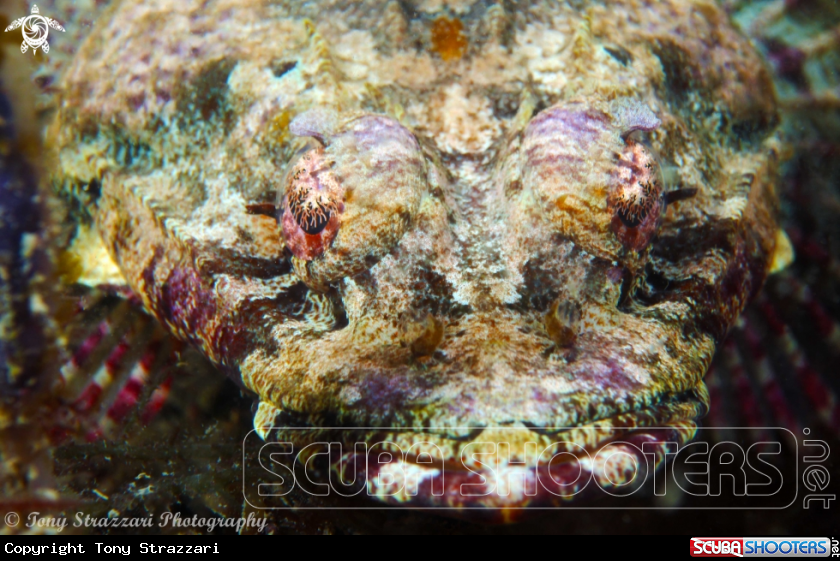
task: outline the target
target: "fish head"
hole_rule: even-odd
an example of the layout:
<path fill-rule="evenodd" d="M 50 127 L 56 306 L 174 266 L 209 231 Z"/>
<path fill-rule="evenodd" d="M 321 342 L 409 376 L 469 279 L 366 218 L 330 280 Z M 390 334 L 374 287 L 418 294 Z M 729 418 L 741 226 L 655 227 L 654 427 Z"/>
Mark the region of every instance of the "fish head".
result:
<path fill-rule="evenodd" d="M 486 481 L 506 469 L 532 482 L 547 477 L 575 490 L 574 469 L 608 485 L 628 480 L 650 443 L 659 461 L 664 441 L 687 442 L 709 402 L 703 379 L 719 343 L 766 275 L 777 241 L 775 101 L 767 69 L 721 11 L 705 3 L 662 2 L 636 14 L 631 1 L 590 8 L 536 6 L 511 15 L 483 9 L 440 27 L 436 14 L 411 15 L 400 3 L 372 1 L 339 19 L 312 2 L 299 9 L 248 4 L 196 21 L 186 7 L 173 8 L 166 18 L 137 17 L 138 4 L 122 2 L 65 74 L 64 99 L 50 138 L 57 151 L 57 182 L 70 190 L 85 184 L 85 205 L 106 248 L 145 307 L 179 337 L 196 345 L 260 400 L 254 426 L 260 435 L 305 446 L 330 434 L 346 447 L 330 455 L 331 470 L 358 474 L 371 494 L 385 501 L 418 506 L 477 507 L 555 503 L 557 494 L 433 493 L 435 484 Z M 173 43 L 166 49 L 134 41 L 114 46 L 122 28 Z M 384 483 L 411 472 L 420 491 L 410 494 Z M 431 30 L 432 48 L 416 51 L 411 27 Z M 604 444 L 621 451 L 621 462 L 596 459 Z M 200 26 L 185 51 L 176 29 Z M 249 211 L 257 203 L 271 206 L 269 216 Z M 490 455 L 494 471 L 469 451 Z M 94 55 L 106 57 L 110 64 L 85 64 Z M 376 445 L 390 453 L 370 463 Z M 618 25 L 642 17 L 646 25 Z"/>

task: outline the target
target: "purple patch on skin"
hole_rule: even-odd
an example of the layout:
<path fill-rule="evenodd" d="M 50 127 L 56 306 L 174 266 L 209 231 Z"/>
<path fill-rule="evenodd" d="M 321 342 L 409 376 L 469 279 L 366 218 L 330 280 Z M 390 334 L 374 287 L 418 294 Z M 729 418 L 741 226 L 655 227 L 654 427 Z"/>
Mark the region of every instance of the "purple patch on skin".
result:
<path fill-rule="evenodd" d="M 808 87 L 808 81 L 805 75 L 805 64 L 807 61 L 807 54 L 803 51 L 795 47 L 789 46 L 780 41 L 772 39 L 763 41 L 768 51 L 768 58 L 773 64 L 777 71 L 778 75 L 795 85 L 801 91 L 807 91 Z"/>
<path fill-rule="evenodd" d="M 552 152 L 546 150 L 540 145 L 530 146 L 526 151 L 528 158 L 528 163 L 532 166 L 540 164 L 551 164 L 555 166 L 563 166 L 574 167 L 581 159 L 574 155 Z M 575 176 L 580 176 L 580 173 L 576 173 Z M 551 170 L 547 171 L 550 175 Z"/>
<path fill-rule="evenodd" d="M 624 269 L 620 267 L 611 267 L 607 272 L 607 279 L 614 284 L 618 284 L 623 280 L 624 274 Z"/>
<path fill-rule="evenodd" d="M 561 135 L 567 138 L 575 140 L 578 144 L 588 144 L 594 141 L 603 131 L 607 119 L 604 114 L 591 111 L 575 111 L 563 108 L 554 108 L 545 110 L 532 119 L 526 130 L 526 136 L 530 137 L 539 136 L 553 137 Z"/>
<path fill-rule="evenodd" d="M 396 120 L 384 116 L 372 115 L 367 115 L 352 124 L 350 131 L 360 150 L 379 150 L 383 145 L 393 142 L 408 146 L 419 151 L 419 146 L 413 134 Z"/>
<path fill-rule="evenodd" d="M 203 332 L 207 324 L 216 315 L 215 294 L 204 287 L 196 271 L 190 268 L 176 268 L 170 274 L 160 291 L 160 310 L 170 322 L 193 334 Z"/>
<path fill-rule="evenodd" d="M 613 358 L 602 358 L 600 361 L 583 363 L 577 373 L 573 374 L 574 377 L 586 381 L 594 390 L 593 394 L 606 391 L 631 394 L 635 391 L 644 390 L 644 385 L 627 375 L 624 369 Z"/>
<path fill-rule="evenodd" d="M 650 132 L 656 129 L 661 125 L 661 121 L 651 110 L 648 106 L 642 103 L 634 101 L 629 101 L 619 105 L 615 112 L 615 118 L 624 138 L 633 132 L 638 131 Z"/>
<path fill-rule="evenodd" d="M 389 371 L 370 371 L 358 382 L 358 389 L 362 397 L 354 404 L 355 408 L 377 413 L 386 417 L 396 413 L 404 412 L 409 403 L 422 397 L 433 384 L 427 381 L 419 381 L 411 372 L 403 373 L 396 373 Z"/>
<path fill-rule="evenodd" d="M 179 267 L 172 270 L 164 283 L 158 284 L 155 277 L 155 271 L 163 254 L 163 249 L 159 247 L 149 265 L 142 273 L 144 283 L 143 290 L 150 302 L 155 315 L 161 320 L 172 325 L 192 343 L 201 346 L 207 334 L 209 323 L 215 318 L 217 310 L 215 293 L 204 285 L 197 271 L 188 267 Z"/>
<path fill-rule="evenodd" d="M 248 325 L 244 322 L 234 323 L 226 322 L 221 325 L 214 334 L 213 341 L 213 346 L 222 362 L 227 365 L 233 365 L 247 353 L 251 347 L 247 338 Z"/>
<path fill-rule="evenodd" d="M 566 176 L 569 180 L 579 181 L 585 167 L 581 165 L 590 148 L 608 129 L 609 118 L 606 114 L 586 109 L 582 106 L 548 108 L 533 118 L 526 129 L 523 144 L 528 166 L 533 170 L 538 178 Z"/>

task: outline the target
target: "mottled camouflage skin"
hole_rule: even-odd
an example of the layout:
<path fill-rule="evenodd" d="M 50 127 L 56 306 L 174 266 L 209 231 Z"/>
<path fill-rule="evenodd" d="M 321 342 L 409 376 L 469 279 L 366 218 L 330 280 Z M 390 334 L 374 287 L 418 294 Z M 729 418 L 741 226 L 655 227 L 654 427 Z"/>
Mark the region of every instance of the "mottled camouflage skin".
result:
<path fill-rule="evenodd" d="M 456 454 L 457 440 L 501 438 L 497 433 L 462 428 L 517 427 L 517 441 L 547 438 L 543 427 L 692 425 L 708 401 L 702 380 L 717 345 L 763 282 L 776 248 L 776 110 L 770 76 L 750 46 L 712 2 L 532 2 L 510 10 L 484 2 L 406 3 L 373 0 L 349 5 L 343 2 L 118 2 L 108 10 L 62 76 L 57 116 L 47 136 L 56 156 L 54 182 L 75 203 L 81 222 L 93 223 L 133 292 L 178 336 L 194 344 L 260 398 L 257 423 L 398 427 L 386 433 L 409 445 L 419 429 L 430 428 L 445 454 Z M 312 136 L 326 144 L 346 193 L 339 231 L 327 251 L 309 262 L 296 259 L 285 248 L 277 218 L 249 212 L 249 206 L 282 199 L 286 166 Z M 646 142 L 659 157 L 668 191 L 693 190 L 694 196 L 666 207 L 651 245 L 637 251 L 616 237 L 608 198 L 620 154 L 631 142 Z M 462 57 L 440 58 L 429 38 L 434 20 L 442 15 L 461 19 L 468 45 Z M 632 138 L 634 111 L 651 110 L 659 126 Z M 599 437 L 571 432 L 559 436 L 593 445 Z M 381 123 L 360 131 L 358 123 Z M 331 116 L 313 120 L 325 108 Z"/>

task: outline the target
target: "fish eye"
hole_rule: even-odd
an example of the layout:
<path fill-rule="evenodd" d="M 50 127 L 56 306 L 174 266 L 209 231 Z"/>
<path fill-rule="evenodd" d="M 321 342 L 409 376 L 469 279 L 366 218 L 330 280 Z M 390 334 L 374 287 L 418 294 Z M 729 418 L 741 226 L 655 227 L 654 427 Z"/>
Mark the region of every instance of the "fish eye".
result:
<path fill-rule="evenodd" d="M 635 268 L 655 236 L 665 208 L 661 167 L 652 148 L 646 144 L 642 135 L 656 130 L 662 124 L 649 107 L 638 101 L 624 99 L 605 103 L 594 100 L 563 102 L 543 110 L 532 118 L 525 129 L 522 143 L 524 188 L 534 194 L 548 229 L 587 251 L 606 259 L 627 261 Z"/>
<path fill-rule="evenodd" d="M 312 289 L 322 289 L 339 278 L 354 275 L 373 266 L 393 248 L 408 229 L 418 211 L 422 196 L 427 190 L 424 156 L 413 134 L 393 118 L 374 114 L 359 114 L 343 117 L 329 110 L 311 110 L 297 116 L 289 126 L 294 135 L 311 138 L 308 146 L 290 161 L 279 194 L 281 212 L 280 225 L 286 245 L 293 255 L 292 262 L 300 278 Z"/>
<path fill-rule="evenodd" d="M 656 233 L 664 208 L 662 197 L 663 189 L 663 180 L 660 165 L 652 150 L 631 136 L 619 154 L 610 179 L 610 188 L 608 198 L 608 206 L 613 215 L 611 229 L 625 247 L 637 251 L 642 251 L 650 244 Z"/>
<path fill-rule="evenodd" d="M 344 206 L 344 194 L 340 184 L 331 168 L 331 162 L 327 157 L 323 146 L 319 145 L 310 148 L 293 159 L 285 176 L 284 188 L 281 192 L 285 194 L 280 204 L 281 212 L 280 222 L 282 235 L 286 245 L 295 257 L 301 260 L 310 261 L 324 253 L 331 244 L 339 230 L 341 212 Z"/>

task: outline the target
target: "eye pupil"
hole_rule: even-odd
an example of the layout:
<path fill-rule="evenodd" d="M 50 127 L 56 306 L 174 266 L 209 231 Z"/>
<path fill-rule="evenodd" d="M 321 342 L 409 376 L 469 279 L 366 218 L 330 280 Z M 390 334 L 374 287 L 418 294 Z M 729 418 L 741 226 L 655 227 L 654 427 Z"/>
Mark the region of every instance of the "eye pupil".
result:
<path fill-rule="evenodd" d="M 294 191 L 290 193 L 289 202 L 289 208 L 296 222 L 305 233 L 312 235 L 316 235 L 322 232 L 326 227 L 332 215 L 329 202 L 322 200 L 324 197 L 313 194 L 311 189 L 306 188 Z"/>
<path fill-rule="evenodd" d="M 618 202 L 616 212 L 621 221 L 629 228 L 635 228 L 642 224 L 650 213 L 656 202 L 655 197 L 657 196 L 655 183 L 648 181 L 639 181 L 633 189 L 628 189 L 623 193 L 623 197 Z"/>
<path fill-rule="evenodd" d="M 306 233 L 312 235 L 316 235 L 322 232 L 328 223 L 331 216 L 331 211 L 322 208 L 322 211 L 317 213 L 311 214 L 308 217 L 301 214 L 295 216 L 297 222 Z"/>
<path fill-rule="evenodd" d="M 646 216 L 638 213 L 631 213 L 621 208 L 618 212 L 618 216 L 625 225 L 630 228 L 635 228 L 639 226 L 644 220 Z"/>

